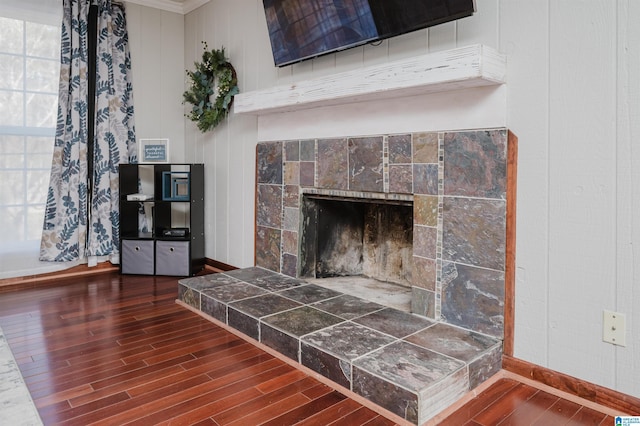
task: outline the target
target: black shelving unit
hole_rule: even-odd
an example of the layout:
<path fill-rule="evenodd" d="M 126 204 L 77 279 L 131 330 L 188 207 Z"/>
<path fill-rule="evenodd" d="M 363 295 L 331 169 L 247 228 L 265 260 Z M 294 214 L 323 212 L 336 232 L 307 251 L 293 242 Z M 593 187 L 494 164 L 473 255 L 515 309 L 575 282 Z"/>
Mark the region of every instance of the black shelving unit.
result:
<path fill-rule="evenodd" d="M 120 272 L 125 274 L 192 276 L 205 267 L 204 244 L 204 164 L 172 163 L 170 164 L 123 164 L 119 165 L 120 215 Z M 152 181 L 147 183 L 148 190 L 153 197 L 144 201 L 130 200 L 126 196 L 139 193 L 139 181 L 149 175 Z M 141 204 L 152 211 L 152 228 L 147 232 L 140 232 L 139 227 L 139 215 Z M 182 231 L 186 234 L 176 236 Z M 166 186 L 175 184 L 175 188 Z M 174 174 L 177 179 L 170 179 Z"/>

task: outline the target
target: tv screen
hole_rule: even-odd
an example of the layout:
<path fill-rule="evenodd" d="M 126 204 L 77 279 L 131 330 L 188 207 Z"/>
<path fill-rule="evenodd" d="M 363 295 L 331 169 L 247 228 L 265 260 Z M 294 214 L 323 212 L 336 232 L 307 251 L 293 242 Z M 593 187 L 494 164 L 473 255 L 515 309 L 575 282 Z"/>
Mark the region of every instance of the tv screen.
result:
<path fill-rule="evenodd" d="M 384 39 L 472 15 L 475 11 L 475 0 L 263 0 L 267 24 L 275 65 L 283 66 L 329 53 Z"/>

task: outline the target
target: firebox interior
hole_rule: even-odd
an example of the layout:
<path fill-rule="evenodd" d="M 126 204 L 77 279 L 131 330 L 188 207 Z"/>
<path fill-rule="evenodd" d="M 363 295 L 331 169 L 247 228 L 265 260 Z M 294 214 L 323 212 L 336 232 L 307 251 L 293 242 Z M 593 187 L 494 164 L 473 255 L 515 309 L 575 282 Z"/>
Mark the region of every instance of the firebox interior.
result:
<path fill-rule="evenodd" d="M 411 201 L 383 200 L 356 198 L 345 198 L 316 195 L 304 195 L 302 205 L 301 237 L 300 244 L 300 276 L 307 278 L 319 278 L 353 276 L 362 276 L 409 287 L 411 283 L 413 246 L 413 207 Z"/>

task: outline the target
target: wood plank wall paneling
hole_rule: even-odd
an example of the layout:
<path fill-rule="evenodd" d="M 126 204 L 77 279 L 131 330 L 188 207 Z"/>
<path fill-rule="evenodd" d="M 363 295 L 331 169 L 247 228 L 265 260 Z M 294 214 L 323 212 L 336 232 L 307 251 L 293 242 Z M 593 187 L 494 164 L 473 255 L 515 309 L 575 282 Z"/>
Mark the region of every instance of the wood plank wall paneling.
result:
<path fill-rule="evenodd" d="M 549 322 L 547 312 L 548 302 L 548 286 L 547 279 L 549 248 L 549 151 L 549 107 L 550 103 L 549 82 L 549 45 L 551 38 L 549 27 L 549 1 L 528 2 L 524 1 L 502 1 L 499 6 L 500 51 L 507 56 L 508 126 L 519 137 L 518 158 L 516 276 L 514 355 L 523 358 L 540 365 L 548 365 L 549 359 L 548 342 Z M 482 7 L 482 2 L 478 2 L 478 7 Z"/>
<path fill-rule="evenodd" d="M 127 2 L 126 8 L 132 66 L 135 112 L 136 138 L 170 138 L 170 158 L 172 162 L 185 162 L 185 122 L 182 101 L 182 94 L 184 90 L 185 70 L 184 38 L 185 36 L 184 17 L 180 14 L 160 10 Z"/>
<path fill-rule="evenodd" d="M 548 272 L 545 278 L 548 294 L 546 313 L 549 324 L 546 348 L 549 355 L 547 367 L 592 382 L 615 388 L 615 352 L 612 346 L 602 342 L 602 309 L 615 306 L 616 280 L 615 214 L 616 126 L 616 6 L 610 2 L 589 1 L 589 7 L 580 7 L 571 1 L 551 1 L 550 5 L 549 22 L 551 38 L 548 63 L 550 103 L 548 107 L 550 148 L 548 162 L 549 184 Z"/>
<path fill-rule="evenodd" d="M 640 87 L 637 83 L 640 73 L 640 26 L 635 24 L 640 14 L 640 1 L 618 1 L 617 18 L 617 76 L 616 185 L 617 189 L 616 204 L 616 275 L 615 304 L 608 307 L 619 312 L 626 313 L 627 329 L 627 348 L 615 349 L 615 375 L 617 388 L 631 392 L 640 388 L 640 373 L 636 370 L 630 372 L 628 366 L 636 364 L 640 356 L 640 298 L 638 270 L 639 254 L 637 249 L 640 238 L 640 219 L 637 208 L 639 200 L 640 166 L 640 151 L 637 147 L 640 137 Z M 635 395 L 640 397 L 640 391 L 635 391 Z"/>

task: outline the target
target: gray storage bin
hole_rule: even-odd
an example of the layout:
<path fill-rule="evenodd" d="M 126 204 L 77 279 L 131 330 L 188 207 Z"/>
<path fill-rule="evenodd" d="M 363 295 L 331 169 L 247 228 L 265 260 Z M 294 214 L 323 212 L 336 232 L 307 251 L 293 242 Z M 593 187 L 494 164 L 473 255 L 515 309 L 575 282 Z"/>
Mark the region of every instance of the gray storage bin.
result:
<path fill-rule="evenodd" d="M 189 248 L 189 241 L 156 241 L 156 274 L 159 275 L 182 276 L 189 276 L 190 263 Z"/>
<path fill-rule="evenodd" d="M 131 274 L 154 275 L 154 241 L 148 240 L 122 240 L 121 265 L 122 274 Z"/>

